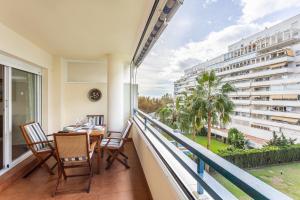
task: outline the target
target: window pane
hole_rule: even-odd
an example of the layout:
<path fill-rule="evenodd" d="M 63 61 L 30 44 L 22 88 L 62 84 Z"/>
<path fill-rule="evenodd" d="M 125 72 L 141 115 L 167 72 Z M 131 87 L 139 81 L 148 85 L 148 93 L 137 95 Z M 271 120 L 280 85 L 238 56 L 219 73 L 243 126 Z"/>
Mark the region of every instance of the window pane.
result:
<path fill-rule="evenodd" d="M 36 75 L 23 71 L 16 69 L 12 69 L 12 159 L 14 160 L 24 153 L 28 150 L 25 142 L 19 127 L 21 124 L 31 122 L 36 120 L 36 96 L 37 92 L 36 83 Z"/>

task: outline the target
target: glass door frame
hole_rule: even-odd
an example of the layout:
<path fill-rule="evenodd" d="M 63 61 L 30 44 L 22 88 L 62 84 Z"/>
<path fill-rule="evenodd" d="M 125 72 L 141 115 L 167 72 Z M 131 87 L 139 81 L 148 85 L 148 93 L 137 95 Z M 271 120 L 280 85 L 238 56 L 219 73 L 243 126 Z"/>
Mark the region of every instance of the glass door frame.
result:
<path fill-rule="evenodd" d="M 36 84 L 36 98 L 36 117 L 38 122 L 41 123 L 42 121 L 42 82 L 41 69 L 34 66 L 31 66 L 27 64 L 22 66 L 22 62 L 18 60 L 17 64 L 15 68 L 14 64 L 17 62 L 14 62 L 10 65 L 6 62 L 1 62 L 2 55 L 0 55 L 0 64 L 4 63 L 3 64 L 4 68 L 4 73 L 3 102 L 3 143 L 3 167 L 0 171 L 0 175 L 1 175 L 27 158 L 33 154 L 29 150 L 25 153 L 14 160 L 12 160 L 12 70 L 13 68 L 21 70 L 26 72 L 35 74 Z M 18 63 L 21 62 L 21 65 Z"/>

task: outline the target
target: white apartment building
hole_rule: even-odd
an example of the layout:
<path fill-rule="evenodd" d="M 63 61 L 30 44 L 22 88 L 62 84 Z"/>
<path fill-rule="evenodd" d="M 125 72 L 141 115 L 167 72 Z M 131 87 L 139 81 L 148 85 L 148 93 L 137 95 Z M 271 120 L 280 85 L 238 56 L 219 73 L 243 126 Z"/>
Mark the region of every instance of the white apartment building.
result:
<path fill-rule="evenodd" d="M 174 95 L 179 96 L 181 92 L 188 90 L 196 85 L 196 77 L 205 70 L 215 70 L 217 75 L 222 78 L 223 82 L 231 82 L 236 88 L 236 92 L 230 94 L 231 99 L 235 104 L 235 110 L 230 124 L 225 128 L 236 127 L 245 134 L 266 140 L 272 139 L 272 132 L 283 133 L 286 137 L 297 138 L 297 142 L 300 142 L 300 15 L 297 15 L 276 25 L 271 27 L 228 46 L 228 52 L 208 61 L 195 66 L 184 71 L 184 76 L 174 83 Z"/>

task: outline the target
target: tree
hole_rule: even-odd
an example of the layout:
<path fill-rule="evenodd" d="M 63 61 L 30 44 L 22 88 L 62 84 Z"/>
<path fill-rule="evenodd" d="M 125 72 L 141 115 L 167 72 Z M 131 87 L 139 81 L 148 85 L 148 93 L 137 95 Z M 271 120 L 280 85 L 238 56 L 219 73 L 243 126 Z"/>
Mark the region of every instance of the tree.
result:
<path fill-rule="evenodd" d="M 239 149 L 245 149 L 246 145 L 248 141 L 245 139 L 244 134 L 235 128 L 230 128 L 228 132 L 228 143 L 234 147 L 234 148 Z"/>
<path fill-rule="evenodd" d="M 230 115 L 234 109 L 234 105 L 228 96 L 228 93 L 235 91 L 234 87 L 229 83 L 222 84 L 220 77 L 219 79 L 213 70 L 205 72 L 197 78 L 197 85 L 193 93 L 193 98 L 195 106 L 196 112 L 201 113 L 202 119 L 206 121 L 207 127 L 207 133 L 208 131 L 207 137 L 208 141 L 207 144 L 207 148 L 210 149 L 211 141 L 211 131 L 212 125 L 221 124 L 227 124 L 230 120 Z"/>
<path fill-rule="evenodd" d="M 169 104 L 173 104 L 173 99 L 171 95 L 167 93 L 160 98 L 153 98 L 149 97 L 141 96 L 138 97 L 138 108 L 144 112 L 149 113 L 157 112 L 159 109 L 163 107 L 168 105 Z"/>
<path fill-rule="evenodd" d="M 172 109 L 167 106 L 160 108 L 157 113 L 159 117 L 159 120 L 163 123 L 169 125 L 169 122 L 172 120 L 169 120 L 169 119 L 172 114 Z"/>
<path fill-rule="evenodd" d="M 195 100 L 197 98 L 195 93 L 190 94 L 192 95 L 187 95 L 187 93 L 183 93 L 182 99 L 177 101 L 176 103 L 176 107 L 178 114 L 178 118 L 179 126 L 181 130 L 186 132 L 187 133 L 192 132 L 193 138 L 191 139 L 195 140 L 196 134 L 202 129 L 204 125 L 203 118 L 203 113 L 198 109 L 198 105 L 199 106 Z M 179 102 L 183 102 L 181 104 L 181 106 Z"/>

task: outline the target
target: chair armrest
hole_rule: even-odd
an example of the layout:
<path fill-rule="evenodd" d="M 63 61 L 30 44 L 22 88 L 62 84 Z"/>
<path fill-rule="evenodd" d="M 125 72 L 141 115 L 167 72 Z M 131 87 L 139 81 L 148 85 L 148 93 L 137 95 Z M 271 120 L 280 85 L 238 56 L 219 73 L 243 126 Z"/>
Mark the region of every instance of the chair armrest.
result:
<path fill-rule="evenodd" d="M 41 141 L 37 142 L 34 142 L 27 145 L 33 145 L 40 144 L 49 143 L 49 141 Z"/>
<path fill-rule="evenodd" d="M 121 133 L 121 131 L 107 131 L 107 133 Z"/>

